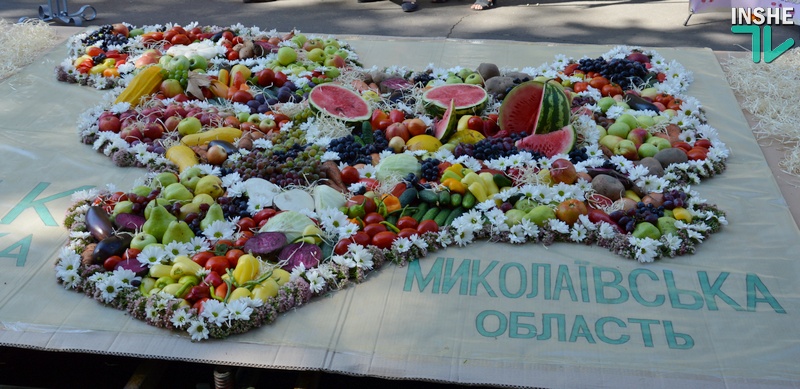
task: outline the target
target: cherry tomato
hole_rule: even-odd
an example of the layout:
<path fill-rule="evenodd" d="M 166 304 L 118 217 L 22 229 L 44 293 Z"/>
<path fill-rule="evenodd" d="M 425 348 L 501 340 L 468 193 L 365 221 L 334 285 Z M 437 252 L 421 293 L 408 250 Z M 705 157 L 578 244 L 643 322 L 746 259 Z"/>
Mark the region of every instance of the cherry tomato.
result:
<path fill-rule="evenodd" d="M 695 147 L 699 147 L 703 148 L 707 150 L 711 148 L 712 145 L 710 140 L 706 139 L 699 139 L 695 141 L 694 146 Z"/>
<path fill-rule="evenodd" d="M 338 255 L 342 255 L 346 253 L 348 249 L 348 246 L 353 243 L 350 239 L 345 238 L 338 241 L 333 250 L 334 254 Z"/>
<path fill-rule="evenodd" d="M 257 224 L 253 218 L 249 217 L 241 217 L 237 223 L 237 225 L 240 231 L 251 231 Z"/>
<path fill-rule="evenodd" d="M 579 65 L 579 63 L 573 63 L 566 66 L 563 72 L 565 75 L 570 76 L 578 69 Z"/>
<path fill-rule="evenodd" d="M 136 259 L 141 251 L 141 250 L 133 248 L 127 248 L 122 257 L 123 260 L 132 259 Z"/>
<path fill-rule="evenodd" d="M 694 147 L 688 151 L 687 155 L 690 160 L 705 160 L 707 157 L 708 150 L 704 148 L 700 147 Z"/>
<path fill-rule="evenodd" d="M 223 245 L 227 246 L 228 247 L 232 247 L 234 244 L 234 242 L 230 240 L 220 240 L 216 242 L 215 247 L 219 247 Z"/>
<path fill-rule="evenodd" d="M 399 237 L 405 238 L 409 238 L 414 235 L 418 235 L 420 233 L 414 228 L 404 228 L 400 230 L 400 232 L 396 235 Z"/>
<path fill-rule="evenodd" d="M 360 173 L 355 167 L 351 166 L 345 166 L 341 171 L 341 177 L 343 184 L 350 185 L 357 182 L 360 178 Z"/>
<path fill-rule="evenodd" d="M 94 57 L 98 55 L 103 53 L 103 50 L 100 48 L 96 46 L 91 46 L 86 49 L 86 54 L 90 56 Z"/>
<path fill-rule="evenodd" d="M 192 42 L 189 37 L 185 34 L 180 33 L 172 37 L 173 38 L 169 41 L 174 45 L 188 45 Z"/>
<path fill-rule="evenodd" d="M 587 82 L 574 82 L 572 86 L 574 92 L 579 93 L 587 90 L 589 83 Z"/>
<path fill-rule="evenodd" d="M 234 61 L 239 59 L 239 54 L 238 52 L 234 50 L 231 50 L 227 52 L 226 57 L 229 61 Z"/>
<path fill-rule="evenodd" d="M 675 148 L 679 148 L 687 152 L 690 150 L 691 150 L 692 146 L 685 142 L 681 141 L 677 141 L 672 143 L 672 147 Z"/>
<path fill-rule="evenodd" d="M 375 246 L 382 249 L 387 249 L 391 247 L 394 241 L 397 236 L 394 232 L 388 231 L 383 231 L 373 235 L 371 243 Z"/>
<path fill-rule="evenodd" d="M 680 110 L 680 105 L 684 102 L 680 99 L 674 99 L 667 104 L 666 105 L 667 109 Z"/>
<path fill-rule="evenodd" d="M 602 76 L 596 76 L 589 81 L 589 85 L 596 89 L 601 90 L 603 86 L 607 85 L 610 83 L 608 79 Z"/>
<path fill-rule="evenodd" d="M 205 251 L 203 252 L 199 252 L 192 256 L 191 260 L 201 266 L 205 267 L 206 263 L 207 263 L 208 259 L 214 256 L 214 253 L 210 251 Z"/>
<path fill-rule="evenodd" d="M 365 232 L 370 236 L 374 238 L 375 235 L 381 232 L 384 232 L 388 230 L 386 226 L 382 224 L 367 224 L 363 229 L 364 233 Z"/>
<path fill-rule="evenodd" d="M 439 228 L 435 221 L 431 220 L 427 220 L 420 222 L 417 227 L 417 230 L 419 234 L 423 234 L 427 232 L 438 232 Z"/>
<path fill-rule="evenodd" d="M 280 71 L 279 71 L 275 73 L 274 80 L 273 82 L 276 87 L 280 87 L 284 85 L 288 78 L 287 78 L 286 74 Z M 276 122 L 280 122 L 277 118 L 276 118 Z"/>
<path fill-rule="evenodd" d="M 278 214 L 276 210 L 272 208 L 264 208 L 253 215 L 253 220 L 258 226 L 263 220 L 267 220 L 276 214 Z"/>
<path fill-rule="evenodd" d="M 237 247 L 243 247 L 246 243 L 252 236 L 251 232 L 250 235 L 242 234 L 239 238 L 234 241 L 234 246 Z"/>
<path fill-rule="evenodd" d="M 610 84 L 604 85 L 601 89 L 601 95 L 604 96 L 610 96 L 612 97 L 616 95 L 621 95 L 623 92 L 621 86 L 617 84 L 612 83 Z"/>
<path fill-rule="evenodd" d="M 225 274 L 227 269 L 231 267 L 230 263 L 226 257 L 227 256 L 213 256 L 208 259 L 204 267 L 206 269 L 215 272 L 219 274 Z"/>
<path fill-rule="evenodd" d="M 480 133 L 483 133 L 484 125 L 484 120 L 479 116 L 473 116 L 468 119 L 467 126 L 468 129 L 476 131 Z"/>
<path fill-rule="evenodd" d="M 368 178 L 364 177 L 366 178 L 361 178 L 357 181 L 360 183 L 363 183 L 367 189 L 368 190 L 373 191 L 379 187 L 380 183 L 375 179 L 371 178 Z"/>
<path fill-rule="evenodd" d="M 348 239 L 360 245 L 365 246 L 369 244 L 371 240 L 371 237 L 367 232 L 363 231 L 359 231 Z"/>
<path fill-rule="evenodd" d="M 371 224 L 378 224 L 386 219 L 377 212 L 372 212 L 366 214 L 363 219 L 364 223 L 368 225 Z"/>
<path fill-rule="evenodd" d="M 113 271 L 116 267 L 123 259 L 119 256 L 114 255 L 107 258 L 103 263 L 103 267 L 108 271 Z"/>
<path fill-rule="evenodd" d="M 232 41 L 234 37 L 234 34 L 230 31 L 224 31 L 221 36 L 221 38 L 228 39 L 226 40 Z"/>
<path fill-rule="evenodd" d="M 243 250 L 239 249 L 229 249 L 225 255 L 231 267 L 235 267 L 240 257 L 246 253 Z"/>
<path fill-rule="evenodd" d="M 177 34 L 178 36 L 178 32 L 173 29 L 168 31 L 167 31 L 163 34 L 163 38 L 161 39 L 168 41 L 168 42 L 172 42 L 172 40 Z"/>
<path fill-rule="evenodd" d="M 234 45 L 243 43 L 244 41 L 242 37 L 241 36 L 237 36 L 232 39 L 231 40 Z"/>
<path fill-rule="evenodd" d="M 417 220 L 410 216 L 404 216 L 399 218 L 396 224 L 397 228 L 402 229 L 400 230 L 407 228 L 416 229 L 416 228 L 418 224 Z"/>

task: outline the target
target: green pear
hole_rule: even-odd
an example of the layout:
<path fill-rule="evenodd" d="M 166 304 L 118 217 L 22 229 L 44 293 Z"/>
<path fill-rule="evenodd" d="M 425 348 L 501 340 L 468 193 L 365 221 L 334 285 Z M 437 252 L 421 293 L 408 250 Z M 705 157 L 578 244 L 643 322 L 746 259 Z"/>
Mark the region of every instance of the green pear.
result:
<path fill-rule="evenodd" d="M 661 233 L 657 227 L 651 223 L 647 222 L 641 222 L 636 225 L 632 235 L 637 238 L 645 238 L 645 237 L 657 240 L 661 237 Z"/>
<path fill-rule="evenodd" d="M 134 203 L 128 200 L 123 200 L 125 201 L 121 201 L 117 202 L 111 215 L 112 221 L 118 214 L 123 213 L 132 213 L 133 205 Z"/>
<path fill-rule="evenodd" d="M 208 204 L 210 205 L 215 203 L 215 199 L 208 194 L 204 193 L 200 193 L 202 194 L 195 194 L 195 196 L 192 200 L 192 203 L 203 204 Z"/>
<path fill-rule="evenodd" d="M 556 218 L 555 212 L 551 206 L 545 205 L 539 205 L 528 212 L 523 218 L 527 219 L 531 221 L 540 227 L 544 226 L 548 220 Z"/>
<path fill-rule="evenodd" d="M 662 235 L 670 234 L 677 235 L 678 230 L 675 224 L 677 220 L 672 217 L 667 216 L 663 216 L 658 219 L 657 226 Z"/>
<path fill-rule="evenodd" d="M 182 182 L 190 179 L 196 177 L 200 177 L 204 175 L 202 171 L 199 167 L 195 166 L 194 166 L 187 169 L 180 173 L 179 180 Z"/>
<path fill-rule="evenodd" d="M 604 113 L 610 108 L 616 104 L 616 100 L 612 97 L 608 96 L 606 96 L 597 101 L 597 105 L 601 110 Z"/>
<path fill-rule="evenodd" d="M 186 222 L 182 221 L 173 220 L 169 224 L 166 230 L 163 235 L 162 244 L 168 244 L 175 241 L 183 243 L 188 243 L 191 239 L 195 237 L 194 233 Z"/>
<path fill-rule="evenodd" d="M 506 218 L 505 222 L 510 228 L 518 224 L 522 221 L 526 214 L 526 212 L 522 210 L 518 209 L 511 209 L 505 213 Z"/>
<path fill-rule="evenodd" d="M 207 194 L 216 199 L 224 194 L 225 190 L 222 186 L 222 182 L 220 178 L 216 176 L 212 175 L 208 175 L 203 177 L 198 181 L 194 190 L 195 195 L 200 194 Z"/>
<path fill-rule="evenodd" d="M 514 209 L 520 210 L 526 213 L 528 212 L 537 206 L 537 204 L 534 200 L 527 198 L 522 198 L 517 201 L 514 205 Z"/>
<path fill-rule="evenodd" d="M 164 188 L 174 183 L 179 182 L 179 176 L 172 172 L 162 172 L 155 176 L 151 182 L 151 187 L 156 188 Z"/>
<path fill-rule="evenodd" d="M 615 123 L 620 122 L 622 122 L 628 125 L 630 129 L 638 127 L 638 123 L 633 115 L 625 113 L 626 114 L 622 114 L 616 119 Z"/>
<path fill-rule="evenodd" d="M 151 192 L 152 190 L 153 189 L 148 186 L 142 185 L 140 185 L 135 187 L 130 191 L 133 193 L 137 195 L 138 196 L 144 197 L 148 196 Z"/>
<path fill-rule="evenodd" d="M 182 220 L 185 220 L 188 214 L 193 213 L 200 213 L 200 203 L 196 203 L 192 202 L 191 203 L 187 203 L 181 206 L 178 218 Z"/>
<path fill-rule="evenodd" d="M 144 211 L 144 215 L 146 219 L 149 219 L 153 208 L 157 205 L 166 206 L 170 204 L 170 203 L 167 199 L 159 197 L 154 200 L 150 201 L 146 206 Z"/>
<path fill-rule="evenodd" d="M 213 203 L 209 208 L 207 212 L 205 217 L 201 220 L 200 225 L 201 230 L 206 230 L 210 225 L 219 220 L 224 222 L 225 218 L 222 208 L 218 203 Z"/>
<path fill-rule="evenodd" d="M 194 196 L 188 188 L 181 183 L 175 183 L 166 187 L 162 192 L 163 197 L 168 200 L 172 202 L 177 201 L 186 202 L 192 200 Z"/>
<path fill-rule="evenodd" d="M 162 242 L 162 239 L 171 222 L 172 222 L 178 219 L 168 211 L 164 206 L 156 205 L 152 210 L 149 217 L 142 227 L 142 231 L 151 235 L 155 236 L 158 241 Z"/>

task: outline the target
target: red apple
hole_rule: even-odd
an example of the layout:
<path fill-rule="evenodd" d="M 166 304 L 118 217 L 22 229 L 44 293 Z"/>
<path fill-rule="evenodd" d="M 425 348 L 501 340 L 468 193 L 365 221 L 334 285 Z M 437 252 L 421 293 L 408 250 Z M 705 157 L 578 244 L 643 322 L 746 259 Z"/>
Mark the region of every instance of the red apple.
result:
<path fill-rule="evenodd" d="M 121 129 L 121 123 L 120 119 L 116 116 L 112 114 L 102 114 L 98 120 L 98 125 L 99 131 L 110 131 L 115 133 L 119 133 Z"/>
<path fill-rule="evenodd" d="M 578 176 L 575 168 L 572 162 L 563 158 L 555 160 L 551 165 L 550 170 L 550 175 L 552 179 L 555 183 L 563 183 L 571 185 L 577 181 Z"/>
<path fill-rule="evenodd" d="M 160 85 L 159 90 L 165 97 L 172 98 L 178 95 L 183 93 L 183 88 L 178 80 L 172 79 L 165 79 Z"/>
<path fill-rule="evenodd" d="M 215 145 L 210 147 L 207 151 L 206 157 L 209 164 L 214 165 L 221 165 L 227 158 L 227 152 L 220 146 Z"/>
<path fill-rule="evenodd" d="M 560 220 L 572 226 L 578 220 L 580 215 L 588 215 L 588 210 L 586 206 L 582 201 L 575 199 L 569 199 L 560 203 L 555 210 L 556 217 Z"/>
<path fill-rule="evenodd" d="M 394 123 L 396 123 L 401 122 L 405 120 L 405 113 L 402 111 L 398 109 L 392 109 L 389 113 L 389 119 Z"/>
<path fill-rule="evenodd" d="M 491 118 L 488 118 L 483 122 L 484 126 L 482 133 L 485 135 L 483 136 L 491 137 L 495 136 L 500 130 L 499 126 L 497 124 L 496 120 Z"/>
<path fill-rule="evenodd" d="M 470 117 L 467 123 L 467 127 L 468 129 L 476 131 L 480 133 L 483 133 L 484 129 L 484 120 L 479 116 L 473 116 L 471 117 Z"/>
<path fill-rule="evenodd" d="M 401 122 L 396 122 L 389 125 L 386 129 L 385 135 L 386 139 L 391 139 L 395 137 L 399 137 L 403 139 L 404 142 L 408 141 L 410 137 L 410 134 L 406 125 Z"/>
<path fill-rule="evenodd" d="M 164 122 L 164 126 L 166 130 L 170 132 L 175 131 L 177 127 L 181 120 L 182 120 L 180 116 L 169 116 Z"/>
<path fill-rule="evenodd" d="M 263 87 L 272 85 L 274 81 L 275 77 L 275 73 L 273 69 L 269 68 L 266 68 L 256 73 L 257 84 Z"/>
<path fill-rule="evenodd" d="M 633 141 L 637 148 L 646 142 L 650 135 L 648 131 L 642 128 L 635 128 L 628 133 L 627 139 Z"/>
<path fill-rule="evenodd" d="M 121 23 L 114 23 L 116 24 L 112 24 L 112 29 L 115 34 L 120 35 L 127 37 L 129 36 L 129 30 L 127 26 L 125 24 Z"/>
<path fill-rule="evenodd" d="M 146 138 L 150 138 L 151 140 L 160 139 L 163 135 L 165 129 L 160 123 L 154 122 L 146 125 L 142 133 Z"/>
<path fill-rule="evenodd" d="M 142 140 L 144 137 L 141 127 L 135 126 L 124 127 L 120 132 L 120 137 L 130 144 L 137 140 Z"/>

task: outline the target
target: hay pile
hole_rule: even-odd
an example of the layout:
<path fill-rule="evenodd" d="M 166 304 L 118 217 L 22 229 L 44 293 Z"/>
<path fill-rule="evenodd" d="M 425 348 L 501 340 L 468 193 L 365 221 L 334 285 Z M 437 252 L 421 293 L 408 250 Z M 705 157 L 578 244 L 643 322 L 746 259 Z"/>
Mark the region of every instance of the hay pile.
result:
<path fill-rule="evenodd" d="M 800 177 L 800 48 L 795 48 L 786 52 L 771 63 L 754 63 L 750 55 L 737 58 L 731 57 L 723 66 L 728 81 L 735 93 L 742 98 L 742 107 L 750 113 L 756 121 L 753 131 L 757 139 L 778 141 L 788 150 L 780 163 L 781 171 Z"/>
<path fill-rule="evenodd" d="M 44 22 L 38 19 L 32 19 L 20 24 L 12 24 L 0 18 L 0 80 L 5 79 L 23 67 L 31 63 L 45 51 L 53 47 L 59 40 L 54 29 Z"/>

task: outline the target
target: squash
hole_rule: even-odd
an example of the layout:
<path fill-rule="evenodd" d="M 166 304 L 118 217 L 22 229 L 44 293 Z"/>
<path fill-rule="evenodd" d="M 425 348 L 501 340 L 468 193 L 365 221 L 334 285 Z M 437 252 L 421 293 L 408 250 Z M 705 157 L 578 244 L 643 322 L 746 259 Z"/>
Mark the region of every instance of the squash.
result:
<path fill-rule="evenodd" d="M 157 92 L 163 80 L 162 71 L 161 67 L 157 65 L 152 65 L 141 70 L 134 77 L 127 86 L 116 99 L 114 103 L 129 102 L 132 108 L 140 104 L 142 97 L 151 95 Z"/>
<path fill-rule="evenodd" d="M 180 172 L 182 172 L 190 167 L 198 164 L 199 160 L 195 152 L 190 147 L 181 144 L 177 144 L 168 148 L 165 153 L 165 157 L 176 165 L 178 166 Z"/>
<path fill-rule="evenodd" d="M 242 137 L 242 132 L 240 129 L 231 127 L 219 127 L 207 131 L 186 135 L 181 140 L 181 144 L 188 146 L 202 146 L 214 140 L 223 140 L 229 142 L 234 143 L 236 139 Z"/>

